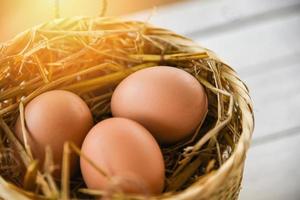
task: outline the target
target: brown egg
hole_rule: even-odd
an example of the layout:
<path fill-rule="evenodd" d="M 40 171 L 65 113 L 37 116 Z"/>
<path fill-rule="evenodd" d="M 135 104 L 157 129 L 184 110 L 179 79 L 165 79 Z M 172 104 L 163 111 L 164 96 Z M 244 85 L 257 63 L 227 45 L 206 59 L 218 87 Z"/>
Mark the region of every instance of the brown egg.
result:
<path fill-rule="evenodd" d="M 80 160 L 81 171 L 86 184 L 90 188 L 94 189 L 109 190 L 113 189 L 122 191 L 126 193 L 153 194 L 157 194 L 161 193 L 164 185 L 164 163 L 161 151 L 157 143 L 151 134 L 142 126 L 136 122 L 125 118 L 112 118 L 102 121 L 92 128 L 85 139 L 82 146 L 82 153 L 85 155 L 104 171 L 110 178 L 110 180 L 97 171 L 95 168 L 82 157 Z"/>
<path fill-rule="evenodd" d="M 25 119 L 27 130 L 29 135 L 28 139 L 28 143 L 32 151 L 35 158 L 39 160 L 41 168 L 44 161 L 45 155 L 45 148 L 47 145 L 51 147 L 53 153 L 54 163 L 60 168 L 62 162 L 63 148 L 64 142 L 71 141 L 80 147 L 86 135 L 92 126 L 93 125 L 93 121 L 91 113 L 87 105 L 80 97 L 73 93 L 61 90 L 55 90 L 46 92 L 36 97 L 25 106 Z M 20 117 L 15 126 L 16 135 L 23 143 L 23 138 Z M 72 157 L 70 165 L 71 173 L 74 173 L 77 167 L 78 158 Z M 57 169 L 54 174 L 57 178 L 60 176 L 61 170 Z"/>
<path fill-rule="evenodd" d="M 159 142 L 165 144 L 175 143 L 191 135 L 201 123 L 206 115 L 208 107 L 207 97 L 203 86 L 190 74 L 178 68 L 163 66 L 157 66 L 138 71 L 132 74 L 125 79 L 118 85 L 113 94 L 111 102 L 111 108 L 113 116 L 128 118 L 138 122 L 150 131 Z"/>

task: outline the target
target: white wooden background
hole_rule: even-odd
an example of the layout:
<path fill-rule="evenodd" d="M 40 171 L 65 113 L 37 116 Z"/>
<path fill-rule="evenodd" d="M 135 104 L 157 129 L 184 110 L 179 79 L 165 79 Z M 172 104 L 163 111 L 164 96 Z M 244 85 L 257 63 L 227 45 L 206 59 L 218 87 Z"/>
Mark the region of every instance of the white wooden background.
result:
<path fill-rule="evenodd" d="M 237 70 L 241 77 L 249 86 L 254 103 L 256 123 L 252 146 L 247 157 L 244 179 L 240 199 L 245 200 L 300 200 L 300 0 L 191 0 L 158 8 L 149 21 L 153 24 L 168 28 L 191 38 L 215 52 Z M 149 10 L 129 16 L 130 19 L 146 20 L 153 11 Z"/>

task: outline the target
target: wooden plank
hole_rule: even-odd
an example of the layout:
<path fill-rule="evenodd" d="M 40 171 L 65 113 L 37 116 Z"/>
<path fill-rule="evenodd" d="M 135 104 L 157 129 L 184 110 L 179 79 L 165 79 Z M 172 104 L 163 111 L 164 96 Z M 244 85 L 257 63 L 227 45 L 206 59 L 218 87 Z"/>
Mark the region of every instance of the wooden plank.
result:
<path fill-rule="evenodd" d="M 246 73 L 244 78 L 251 91 L 251 95 L 254 102 L 254 109 L 256 121 L 255 131 L 253 137 L 257 139 L 278 132 L 295 127 L 300 125 L 300 81 L 299 77 L 300 71 L 300 54 L 299 52 L 297 61 L 288 65 L 283 64 L 277 65 L 274 62 L 275 69 L 269 68 L 269 70 L 262 73 L 257 73 L 257 75 L 247 77 Z M 263 67 L 265 66 L 261 65 L 259 66 Z"/>
<path fill-rule="evenodd" d="M 283 139 L 250 148 L 246 162 L 243 184 L 240 196 L 240 199 L 245 200 L 295 200 L 299 200 L 300 194 L 299 186 L 300 180 L 300 164 L 299 160 L 300 144 L 300 133 L 291 137 L 281 138 Z"/>
<path fill-rule="evenodd" d="M 152 9 L 127 16 L 129 19 L 146 20 L 151 16 L 150 21 L 153 24 L 173 30 L 178 33 L 187 35 L 191 37 L 198 34 L 207 34 L 213 32 L 218 32 L 218 27 L 222 27 L 222 29 L 230 26 L 230 24 L 236 24 L 239 26 L 244 23 L 253 22 L 252 18 L 268 18 L 269 14 L 272 17 L 278 13 L 284 14 L 298 13 L 300 1 L 296 0 L 284 0 L 286 1 L 278 0 L 194 0 L 192 1 L 182 2 L 175 4 L 166 6 L 158 7 L 153 15 L 151 15 Z"/>
<path fill-rule="evenodd" d="M 236 30 L 236 29 L 217 35 L 194 38 L 202 45 L 216 52 L 217 54 L 231 65 L 238 70 L 242 68 L 251 68 L 260 64 L 261 63 L 266 62 L 273 59 L 291 55 L 295 52 L 300 50 L 300 44 L 299 40 L 300 30 L 300 11 L 298 14 L 284 18 L 276 19 L 266 22 L 258 22 L 255 24 Z"/>

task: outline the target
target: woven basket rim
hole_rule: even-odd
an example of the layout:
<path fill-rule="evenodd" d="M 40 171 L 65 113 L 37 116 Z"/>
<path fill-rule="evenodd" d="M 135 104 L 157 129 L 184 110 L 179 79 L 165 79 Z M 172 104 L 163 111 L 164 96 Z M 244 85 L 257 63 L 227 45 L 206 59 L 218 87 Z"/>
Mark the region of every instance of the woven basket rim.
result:
<path fill-rule="evenodd" d="M 181 35 L 180 38 L 181 42 L 191 46 L 190 51 L 206 51 L 210 58 L 223 63 L 229 67 L 225 70 L 228 70 L 238 91 L 242 92 L 244 94 L 237 93 L 233 93 L 233 94 L 241 108 L 242 114 L 242 132 L 238 142 L 236 148 L 230 156 L 231 157 L 222 164 L 215 172 L 210 174 L 207 180 L 199 185 L 194 184 L 186 189 L 169 197 L 168 196 L 164 197 L 163 196 L 159 199 L 174 199 L 179 200 L 192 199 L 196 199 L 201 192 L 201 198 L 208 198 L 225 180 L 235 172 L 234 169 L 239 169 L 243 166 L 247 151 L 249 148 L 254 127 L 254 123 L 253 108 L 251 99 L 249 95 L 249 92 L 246 86 L 238 76 L 234 70 L 232 69 L 221 59 L 212 51 L 203 47 L 189 39 Z M 38 29 L 50 23 L 59 23 L 65 20 L 79 20 L 83 19 L 94 20 L 96 19 L 92 17 L 80 17 L 76 17 L 55 19 L 49 22 L 43 23 L 38 25 L 19 34 L 12 39 L 4 43 L 0 44 L 0 51 L 1 49 L 1 45 L 6 45 L 14 42 L 20 38 L 25 34 L 29 33 L 30 31 Z M 102 20 L 106 19 L 119 21 L 124 22 L 128 21 L 131 22 L 143 23 L 145 22 L 126 20 L 119 18 L 99 18 Z M 153 26 L 148 24 L 147 24 L 147 26 Z"/>

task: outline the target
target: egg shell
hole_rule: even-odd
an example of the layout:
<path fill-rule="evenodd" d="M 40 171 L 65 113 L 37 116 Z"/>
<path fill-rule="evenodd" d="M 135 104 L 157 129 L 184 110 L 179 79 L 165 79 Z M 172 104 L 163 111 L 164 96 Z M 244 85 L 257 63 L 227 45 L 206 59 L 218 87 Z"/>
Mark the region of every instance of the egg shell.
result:
<path fill-rule="evenodd" d="M 59 177 L 61 173 L 61 168 L 63 152 L 63 146 L 66 141 L 71 141 L 78 146 L 81 147 L 83 141 L 88 131 L 92 128 L 93 122 L 92 115 L 87 105 L 80 97 L 73 93 L 61 90 L 51 90 L 53 91 L 46 92 L 36 97 L 25 106 L 25 121 L 28 134 L 28 143 L 32 151 L 34 158 L 39 160 L 40 166 L 42 168 L 45 157 L 45 150 L 46 146 L 50 147 L 53 153 L 53 160 L 58 169 L 54 171 L 55 177 Z M 19 116 L 15 126 L 15 132 L 18 139 L 24 144 L 20 118 Z M 75 172 L 79 165 L 78 161 L 78 157 L 72 156 L 70 164 L 71 174 Z"/>
<path fill-rule="evenodd" d="M 111 108 L 113 116 L 128 118 L 138 122 L 151 132 L 158 141 L 163 144 L 172 144 L 180 141 L 192 135 L 196 129 L 202 122 L 206 115 L 208 108 L 207 96 L 204 88 L 195 77 L 181 69 L 165 66 L 157 66 L 138 71 L 130 75 L 121 82 L 114 91 L 111 102 Z"/>
<path fill-rule="evenodd" d="M 154 138 L 146 129 L 136 122 L 123 118 L 111 118 L 102 121 L 93 127 L 86 137 L 82 146 L 82 153 L 85 155 L 107 174 L 110 179 L 104 176 L 100 173 L 89 163 L 82 157 L 80 160 L 81 171 L 86 184 L 90 188 L 94 189 L 109 190 L 113 189 L 120 190 L 126 193 L 153 194 L 158 194 L 162 192 L 164 184 L 164 174 L 165 174 L 163 157 L 160 148 Z"/>

